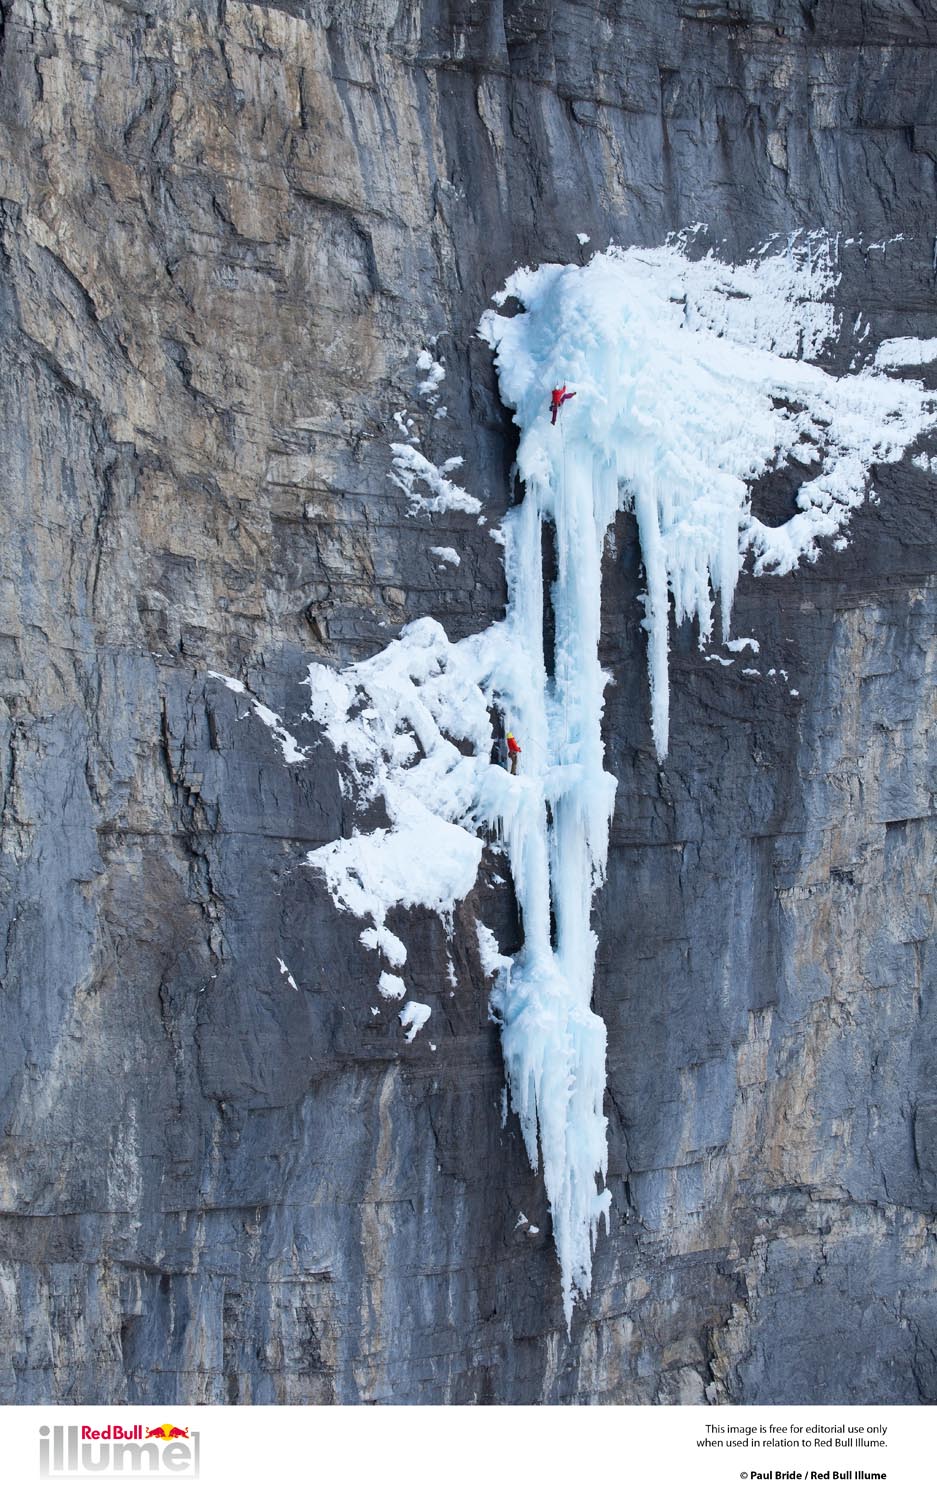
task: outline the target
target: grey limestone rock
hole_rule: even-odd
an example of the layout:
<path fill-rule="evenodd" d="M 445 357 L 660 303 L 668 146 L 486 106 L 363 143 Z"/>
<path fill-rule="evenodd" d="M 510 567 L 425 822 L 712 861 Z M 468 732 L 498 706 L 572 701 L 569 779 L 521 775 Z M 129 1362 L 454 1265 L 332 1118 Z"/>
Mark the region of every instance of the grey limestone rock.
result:
<path fill-rule="evenodd" d="M 880 501 L 856 515 L 850 546 L 785 579 L 741 582 L 735 618 L 800 695 L 704 661 L 688 634 L 674 640 L 671 755 L 662 768 L 652 756 L 634 523 L 620 516 L 603 593 L 609 766 L 619 780 L 594 1003 L 608 1025 L 611 1230 L 597 1245 L 594 1293 L 566 1333 L 542 1184 L 530 1171 L 514 1120 L 501 1121 L 502 1068 L 473 926 L 480 914 L 507 950 L 519 943 L 511 886 L 492 858 L 454 925 L 457 986 L 449 993 L 445 932 L 434 914 L 406 918 L 407 984 L 434 1006 L 418 1045 L 407 1046 L 391 1006 L 370 1011 L 380 964 L 304 862 L 305 851 L 350 829 L 334 755 L 302 720 L 306 664 L 358 661 L 427 613 L 458 639 L 500 616 L 505 601 L 500 549 L 472 515 L 416 515 L 388 478 L 395 409 L 416 413 L 430 456 L 465 455 L 461 477 L 493 525 L 508 506 L 513 434 L 476 321 L 517 263 L 579 256 L 576 235 L 646 245 L 698 221 L 727 258 L 802 225 L 842 233 L 840 305 L 881 337 L 937 335 L 934 265 L 937 10 L 929 0 L 483 0 L 1 0 L 0 23 L 0 452 L 5 491 L 1 623 L 3 1053 L 0 1062 L 0 1342 L 0 1397 L 7 1402 L 912 1402 L 937 1400 L 937 1096 L 935 1092 L 936 478 L 906 462 L 874 475 Z M 315 753 L 289 766 L 260 720 L 209 671 L 238 676 Z M 415 354 L 433 338 L 448 372 L 438 421 L 416 399 Z M 462 565 L 440 571 L 429 547 L 455 547 Z M 779 515 L 796 479 L 758 500 Z"/>

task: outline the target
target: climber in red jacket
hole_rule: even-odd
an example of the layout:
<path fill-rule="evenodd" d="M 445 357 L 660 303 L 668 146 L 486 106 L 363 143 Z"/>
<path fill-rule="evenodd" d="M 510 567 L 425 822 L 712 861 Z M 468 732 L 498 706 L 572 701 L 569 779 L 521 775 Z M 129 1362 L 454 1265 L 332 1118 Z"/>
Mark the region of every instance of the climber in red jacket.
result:
<path fill-rule="evenodd" d="M 550 405 L 552 426 L 556 424 L 558 414 L 563 403 L 571 399 L 575 396 L 576 392 L 567 392 L 565 382 L 561 387 L 552 389 Z"/>
<path fill-rule="evenodd" d="M 508 733 L 507 738 L 507 746 L 510 764 L 510 775 L 516 775 L 518 758 L 521 752 L 521 748 L 518 742 L 512 733 Z"/>

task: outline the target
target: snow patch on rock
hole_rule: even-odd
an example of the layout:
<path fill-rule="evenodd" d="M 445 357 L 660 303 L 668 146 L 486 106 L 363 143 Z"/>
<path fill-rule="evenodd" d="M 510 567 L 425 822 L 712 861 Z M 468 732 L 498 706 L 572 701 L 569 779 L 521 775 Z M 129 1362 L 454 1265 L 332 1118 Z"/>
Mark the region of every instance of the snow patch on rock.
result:
<path fill-rule="evenodd" d="M 445 378 L 445 367 L 428 349 L 421 349 L 416 362 L 417 369 L 424 374 L 424 379 L 418 384 L 418 392 L 422 397 L 435 399 L 438 388 Z"/>
<path fill-rule="evenodd" d="M 937 361 L 937 339 L 896 338 L 884 341 L 875 353 L 874 366 L 880 369 L 920 367 Z"/>
<path fill-rule="evenodd" d="M 405 984 L 401 977 L 385 971 L 380 975 L 378 987 L 382 997 L 388 1000 L 396 1000 L 403 999 L 405 992 Z"/>
<path fill-rule="evenodd" d="M 287 983 L 294 991 L 298 991 L 298 987 L 288 967 L 282 959 L 278 955 L 277 960 L 281 975 L 286 978 Z"/>
<path fill-rule="evenodd" d="M 481 509 L 480 501 L 449 479 L 448 475 L 463 464 L 462 456 L 452 457 L 439 466 L 433 463 L 410 443 L 393 442 L 390 446 L 393 455 L 390 479 L 410 500 L 409 515 L 461 511 L 468 514 L 478 514 Z"/>
<path fill-rule="evenodd" d="M 400 1023 L 407 1031 L 406 1042 L 411 1044 L 418 1033 L 430 1018 L 432 1011 L 430 1006 L 424 1003 L 413 1001 L 409 1001 L 402 1009 L 399 1014 Z"/>
<path fill-rule="evenodd" d="M 295 738 L 283 725 L 280 716 L 250 694 L 242 681 L 214 671 L 208 671 L 208 677 L 222 682 L 228 689 L 237 694 L 251 696 L 251 710 L 271 731 L 287 764 L 298 764 L 306 762 L 310 752 L 301 748 Z"/>

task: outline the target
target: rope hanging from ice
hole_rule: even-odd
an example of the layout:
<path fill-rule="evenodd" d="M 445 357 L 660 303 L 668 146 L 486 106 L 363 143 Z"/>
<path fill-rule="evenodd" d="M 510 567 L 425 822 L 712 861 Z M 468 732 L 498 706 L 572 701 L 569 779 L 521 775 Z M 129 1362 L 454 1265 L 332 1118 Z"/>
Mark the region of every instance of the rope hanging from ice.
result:
<path fill-rule="evenodd" d="M 568 1323 L 576 1296 L 589 1294 L 594 1235 L 609 1206 L 604 1105 L 606 1030 L 591 1006 L 597 936 L 591 922 L 592 900 L 604 877 L 616 781 L 604 768 L 603 697 L 607 681 L 598 654 L 604 540 L 616 509 L 634 509 L 643 559 L 653 739 L 660 758 L 667 753 L 669 728 L 668 644 L 670 600 L 676 621 L 696 618 L 702 643 L 709 639 L 716 595 L 727 650 L 733 593 L 747 554 L 761 571 L 787 572 L 830 537 L 838 548 L 851 510 L 866 497 L 870 464 L 893 461 L 934 422 L 933 401 L 919 384 L 889 376 L 876 366 L 836 380 L 811 363 L 839 328 L 830 298 L 838 276 L 826 237 L 794 238 L 781 253 L 735 268 L 708 257 L 690 261 L 679 241 L 657 250 L 609 250 L 584 267 L 554 265 L 516 271 L 495 301 L 516 297 L 524 309 L 515 317 L 486 313 L 480 329 L 495 351 L 501 393 L 521 431 L 517 463 L 525 495 L 502 525 L 509 599 L 505 620 L 455 645 L 430 618 L 415 622 L 376 657 L 341 672 L 316 664 L 309 671 L 312 715 L 344 759 L 344 790 L 360 806 L 382 802 L 390 826 L 336 840 L 309 853 L 338 906 L 367 923 L 360 940 L 384 958 L 380 998 L 400 1005 L 407 949 L 389 925 L 396 906 L 435 908 L 446 922 L 476 882 L 483 837 L 500 841 L 509 857 L 525 942 L 513 960 L 498 954 L 490 933 L 479 925 L 480 957 L 490 975 L 510 1095 L 534 1170 L 542 1163 Z M 815 465 L 819 474 L 800 488 L 794 519 L 772 529 L 751 516 L 750 483 L 790 458 Z M 497 705 L 523 746 L 518 776 L 492 761 L 488 705 Z M 545 653 L 542 551 L 545 522 L 555 527 L 554 651 Z M 399 1015 L 409 1044 L 429 1019 L 430 1007 L 410 998 Z M 433 484 L 434 508 L 475 509 L 476 501 Z M 551 422 L 550 392 L 565 385 L 576 394 Z"/>

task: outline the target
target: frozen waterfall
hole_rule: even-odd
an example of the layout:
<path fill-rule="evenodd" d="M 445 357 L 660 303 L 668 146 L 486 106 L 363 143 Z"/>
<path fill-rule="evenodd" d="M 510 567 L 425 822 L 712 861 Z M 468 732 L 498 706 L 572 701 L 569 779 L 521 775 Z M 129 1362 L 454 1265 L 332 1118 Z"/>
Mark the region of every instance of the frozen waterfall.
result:
<path fill-rule="evenodd" d="M 583 266 L 550 265 L 516 271 L 495 301 L 519 300 L 519 314 L 486 313 L 480 330 L 494 350 L 501 392 L 520 430 L 517 464 L 525 495 L 502 524 L 509 603 L 503 620 L 454 645 L 433 619 L 417 620 L 375 657 L 341 671 L 314 664 L 308 675 L 312 714 L 343 759 L 345 793 L 360 807 L 380 801 L 390 826 L 351 835 L 309 852 L 337 905 L 365 923 L 360 940 L 383 957 L 378 996 L 409 1030 L 402 1044 L 422 1045 L 431 1009 L 405 985 L 406 947 L 391 925 L 399 907 L 436 909 L 447 924 L 476 881 L 484 839 L 500 842 L 508 855 L 523 926 L 523 949 L 512 958 L 498 954 L 490 933 L 478 925 L 510 1091 L 532 1166 L 543 1165 L 568 1323 L 576 1296 L 589 1293 L 597 1224 L 608 1213 L 604 1023 L 591 1007 L 597 937 L 592 925 L 592 899 L 604 878 L 616 783 L 604 766 L 603 699 L 608 680 L 598 659 L 604 542 L 616 510 L 633 509 L 641 546 L 653 740 L 660 759 L 667 754 L 670 717 L 668 673 L 669 620 L 697 619 L 701 645 L 711 637 L 716 604 L 727 656 L 750 643 L 728 640 L 734 590 L 749 555 L 755 572 L 787 572 L 829 540 L 842 549 L 850 511 L 867 497 L 871 464 L 894 461 L 934 424 L 933 398 L 919 383 L 889 375 L 897 356 L 836 379 L 813 362 L 840 329 L 832 298 L 837 279 L 834 244 L 824 235 L 793 236 L 782 248 L 739 267 L 688 254 L 681 240 L 657 249 L 608 250 Z M 395 483 L 406 456 L 413 512 L 480 505 L 444 477 L 460 460 L 431 464 L 410 445 L 395 445 Z M 751 514 L 751 481 L 793 459 L 816 473 L 800 488 L 794 517 L 776 528 Z M 491 705 L 523 745 L 517 776 L 492 759 Z M 576 394 L 551 424 L 549 392 L 565 382 Z M 275 716 L 261 705 L 285 751 L 304 759 Z M 544 598 L 544 546 L 550 537 L 549 597 Z M 417 477 L 431 491 L 428 500 L 414 491 Z"/>

